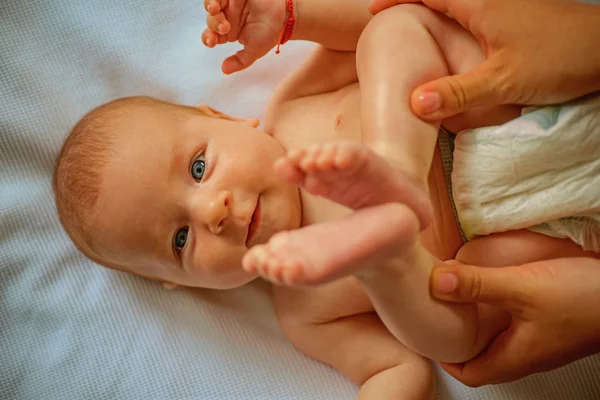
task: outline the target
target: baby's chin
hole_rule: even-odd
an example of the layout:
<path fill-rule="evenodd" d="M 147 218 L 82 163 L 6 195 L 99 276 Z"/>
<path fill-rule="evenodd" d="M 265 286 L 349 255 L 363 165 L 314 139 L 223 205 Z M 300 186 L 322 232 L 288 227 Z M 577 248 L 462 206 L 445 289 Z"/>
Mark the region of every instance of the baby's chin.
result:
<path fill-rule="evenodd" d="M 245 274 L 229 278 L 217 279 L 209 282 L 205 281 L 206 282 L 197 281 L 193 279 L 187 279 L 177 284 L 180 286 L 184 286 L 188 287 L 197 288 L 219 290 L 226 290 L 235 289 L 243 286 L 257 279 L 259 275 L 255 274 L 251 274 L 243 273 Z"/>

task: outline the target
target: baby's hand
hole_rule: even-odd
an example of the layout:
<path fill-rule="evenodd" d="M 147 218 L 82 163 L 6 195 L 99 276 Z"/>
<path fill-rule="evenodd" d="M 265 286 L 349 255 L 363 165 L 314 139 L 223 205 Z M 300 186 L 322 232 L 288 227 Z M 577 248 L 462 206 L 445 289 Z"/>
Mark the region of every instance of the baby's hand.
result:
<path fill-rule="evenodd" d="M 245 69 L 251 65 L 258 59 L 262 57 L 276 45 L 286 17 L 286 2 L 282 0 L 204 0 L 204 6 L 208 13 L 207 20 L 207 28 L 202 35 L 203 42 L 209 49 L 219 44 L 238 41 L 244 46 L 244 49 L 225 59 L 222 65 L 222 71 L 227 75 Z"/>

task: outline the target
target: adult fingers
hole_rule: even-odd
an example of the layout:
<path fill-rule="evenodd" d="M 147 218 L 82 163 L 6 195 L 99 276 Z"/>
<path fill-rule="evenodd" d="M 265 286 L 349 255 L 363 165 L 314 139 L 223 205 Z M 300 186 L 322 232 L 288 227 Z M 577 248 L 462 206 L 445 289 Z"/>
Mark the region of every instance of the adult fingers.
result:
<path fill-rule="evenodd" d="M 425 121 L 439 121 L 465 111 L 476 106 L 496 104 L 502 104 L 506 101 L 500 87 L 498 69 L 494 67 L 494 60 L 490 59 L 471 71 L 463 74 L 444 77 L 427 83 L 414 90 L 411 96 L 411 107 L 414 113 Z"/>
<path fill-rule="evenodd" d="M 488 268 L 466 265 L 443 265 L 435 268 L 431 276 L 431 292 L 433 296 L 440 300 L 453 302 L 468 303 L 479 302 L 500 304 L 510 311 L 522 310 L 527 298 L 527 288 L 528 282 L 524 274 L 518 272 L 520 267 Z"/>
<path fill-rule="evenodd" d="M 523 343 L 526 335 L 525 330 L 519 330 L 514 323 L 509 329 L 498 336 L 492 343 L 487 350 L 468 362 L 457 364 L 439 363 L 442 368 L 456 379 L 460 381 L 464 384 L 473 387 L 477 387 L 489 384 L 495 384 L 509 382 L 522 378 L 530 374 L 529 366 L 527 362 L 527 355 L 523 354 L 526 350 L 518 343 Z"/>

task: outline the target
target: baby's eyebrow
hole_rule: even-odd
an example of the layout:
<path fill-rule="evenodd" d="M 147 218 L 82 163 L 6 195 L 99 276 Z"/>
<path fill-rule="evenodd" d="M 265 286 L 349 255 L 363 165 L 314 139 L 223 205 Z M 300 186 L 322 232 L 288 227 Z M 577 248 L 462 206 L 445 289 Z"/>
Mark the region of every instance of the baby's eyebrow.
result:
<path fill-rule="evenodd" d="M 171 161 L 168 175 L 169 179 L 181 179 L 182 170 L 187 172 L 189 161 L 185 159 L 188 157 L 181 143 L 178 143 L 173 146 L 172 153 Z"/>
<path fill-rule="evenodd" d="M 153 260 L 157 260 L 160 262 L 170 261 L 173 257 L 173 238 L 174 232 L 172 232 L 174 226 L 168 222 L 171 216 L 157 216 L 149 219 L 150 226 L 148 230 L 147 235 L 144 241 L 150 245 L 146 248 L 149 254 L 148 254 Z"/>

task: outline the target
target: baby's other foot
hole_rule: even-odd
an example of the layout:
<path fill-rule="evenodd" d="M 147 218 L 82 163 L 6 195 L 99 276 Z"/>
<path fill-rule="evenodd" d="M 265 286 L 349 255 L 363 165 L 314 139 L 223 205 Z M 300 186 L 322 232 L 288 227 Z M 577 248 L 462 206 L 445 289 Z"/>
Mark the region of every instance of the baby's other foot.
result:
<path fill-rule="evenodd" d="M 324 283 L 377 266 L 393 257 L 402 256 L 416 241 L 419 224 L 415 214 L 405 205 L 394 203 L 363 208 L 341 219 L 308 226 L 292 231 L 281 232 L 273 236 L 267 244 L 252 247 L 243 258 L 242 265 L 245 270 L 251 273 L 257 273 L 273 283 L 284 285 L 311 285 Z"/>
<path fill-rule="evenodd" d="M 292 150 L 275 164 L 276 171 L 285 179 L 300 186 L 309 192 L 332 200 L 355 210 L 370 206 L 393 202 L 403 203 L 413 210 L 419 219 L 422 231 L 432 220 L 432 207 L 426 188 L 403 171 L 395 168 L 387 161 L 363 145 L 355 142 L 337 142 L 323 145 L 315 145 L 305 150 Z"/>

